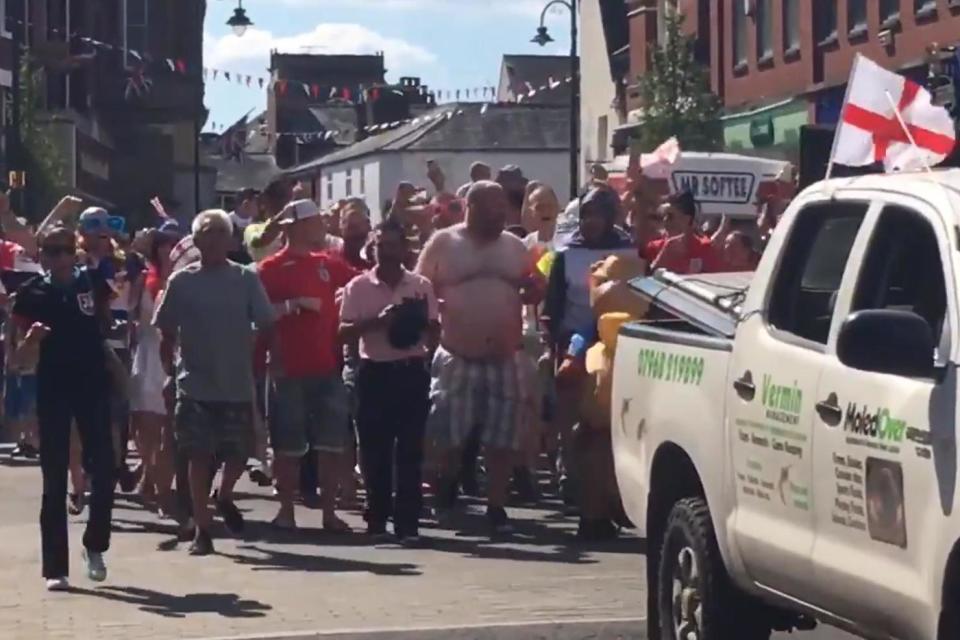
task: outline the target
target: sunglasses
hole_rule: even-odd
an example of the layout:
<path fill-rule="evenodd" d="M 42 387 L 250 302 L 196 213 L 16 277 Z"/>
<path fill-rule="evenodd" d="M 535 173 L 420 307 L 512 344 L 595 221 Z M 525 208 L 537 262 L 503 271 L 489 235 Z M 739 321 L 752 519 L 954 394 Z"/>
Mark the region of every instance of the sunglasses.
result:
<path fill-rule="evenodd" d="M 50 245 L 42 247 L 41 251 L 44 255 L 49 257 L 72 256 L 76 256 L 76 247 L 72 245 Z"/>
<path fill-rule="evenodd" d="M 122 233 L 125 228 L 125 219 L 118 216 L 112 216 L 105 218 L 90 218 L 81 222 L 81 226 L 82 230 L 88 232 L 107 231 L 115 233 Z"/>

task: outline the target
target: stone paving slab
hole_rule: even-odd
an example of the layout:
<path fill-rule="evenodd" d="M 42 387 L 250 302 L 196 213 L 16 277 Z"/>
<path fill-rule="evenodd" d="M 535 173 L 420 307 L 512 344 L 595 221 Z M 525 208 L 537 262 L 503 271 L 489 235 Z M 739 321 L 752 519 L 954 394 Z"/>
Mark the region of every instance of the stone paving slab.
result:
<path fill-rule="evenodd" d="M 0 459 L 0 542 L 0 637 L 13 640 L 57 639 L 148 640 L 175 638 L 266 637 L 270 635 L 309 638 L 339 629 L 345 640 L 367 631 L 418 629 L 413 635 L 424 639 L 424 630 L 451 627 L 483 628 L 535 623 L 546 635 L 558 624 L 580 621 L 620 621 L 631 630 L 645 614 L 644 560 L 640 540 L 630 537 L 589 550 L 573 542 L 574 521 L 558 514 L 555 507 L 510 510 L 518 519 L 518 534 L 510 541 L 492 543 L 481 535 L 484 523 L 481 508 L 472 505 L 459 524 L 465 533 L 424 529 L 426 549 L 407 549 L 394 544 L 373 545 L 362 535 L 330 536 L 320 532 L 320 512 L 298 509 L 299 533 L 274 532 L 266 524 L 277 508 L 266 490 L 243 483 L 239 489 L 246 494 L 237 502 L 250 523 L 243 539 L 217 538 L 217 556 L 189 558 L 184 545 L 168 550 L 173 530 L 129 500 L 117 500 L 113 547 L 107 557 L 111 577 L 102 585 L 93 585 L 83 576 L 79 553 L 83 516 L 71 520 L 72 593 L 47 594 L 40 579 L 38 515 L 41 476 L 36 466 L 8 466 L 6 456 Z M 363 525 L 358 513 L 346 514 L 354 528 Z"/>

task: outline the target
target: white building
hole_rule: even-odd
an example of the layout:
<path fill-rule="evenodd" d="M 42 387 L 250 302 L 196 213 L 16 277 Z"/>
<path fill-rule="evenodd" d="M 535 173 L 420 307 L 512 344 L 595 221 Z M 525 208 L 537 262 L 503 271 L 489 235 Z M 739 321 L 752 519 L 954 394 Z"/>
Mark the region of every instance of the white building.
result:
<path fill-rule="evenodd" d="M 626 139 L 615 141 L 614 135 L 618 127 L 625 123 L 623 112 L 617 109 L 618 101 L 622 98 L 623 88 L 619 92 L 615 77 L 622 77 L 629 67 L 629 36 L 626 15 L 626 5 L 623 0 L 580 0 L 581 60 L 580 167 L 587 167 L 594 162 L 610 162 L 614 156 L 614 146 L 626 145 Z"/>
<path fill-rule="evenodd" d="M 428 159 L 436 161 L 447 177 L 447 190 L 454 191 L 468 180 L 469 166 L 476 161 L 486 162 L 494 171 L 506 165 L 518 165 L 527 178 L 550 184 L 562 199 L 569 191 L 569 109 L 564 106 L 549 105 L 453 103 L 441 107 L 393 130 L 372 137 L 323 157 L 288 170 L 286 174 L 312 184 L 314 198 L 322 208 L 327 208 L 340 199 L 357 196 L 365 198 L 375 224 L 382 219 L 385 203 L 392 200 L 398 183 L 407 181 L 433 190 L 426 176 Z"/>

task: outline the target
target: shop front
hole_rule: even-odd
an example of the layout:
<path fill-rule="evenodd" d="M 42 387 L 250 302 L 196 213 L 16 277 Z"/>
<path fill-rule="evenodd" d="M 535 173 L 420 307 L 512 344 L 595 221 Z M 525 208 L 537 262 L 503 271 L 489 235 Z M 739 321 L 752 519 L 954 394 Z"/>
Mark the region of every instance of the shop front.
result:
<path fill-rule="evenodd" d="M 810 104 L 805 98 L 794 98 L 755 109 L 726 115 L 722 117 L 725 150 L 729 152 L 787 160 L 795 162 L 799 159 L 800 128 L 810 122 Z"/>

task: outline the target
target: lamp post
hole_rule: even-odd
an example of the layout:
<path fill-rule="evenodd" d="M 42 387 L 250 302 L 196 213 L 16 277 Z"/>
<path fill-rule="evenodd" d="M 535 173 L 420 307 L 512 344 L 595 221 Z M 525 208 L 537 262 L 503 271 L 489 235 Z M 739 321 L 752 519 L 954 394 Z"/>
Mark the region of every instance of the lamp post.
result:
<path fill-rule="evenodd" d="M 202 126 L 203 102 L 203 89 L 204 85 L 202 63 L 202 35 L 198 59 L 201 63 L 197 65 L 197 80 L 196 101 L 194 123 L 194 177 L 195 199 L 195 212 L 200 212 L 200 138 Z M 226 23 L 237 37 L 242 37 L 253 23 L 246 14 L 246 10 L 242 7 L 242 0 L 238 0 L 238 5 L 233 14 Z M 198 0 L 195 3 L 197 13 L 196 20 L 202 34 L 206 3 Z"/>
<path fill-rule="evenodd" d="M 537 33 L 531 41 L 542 46 L 554 41 L 545 25 L 546 12 L 555 5 L 561 5 L 569 9 L 571 16 L 570 39 L 570 75 L 571 79 L 570 116 L 570 187 L 571 199 L 577 198 L 579 188 L 579 128 L 580 94 L 579 60 L 577 49 L 578 34 L 577 21 L 577 0 L 552 0 L 545 5 L 541 15 Z"/>

